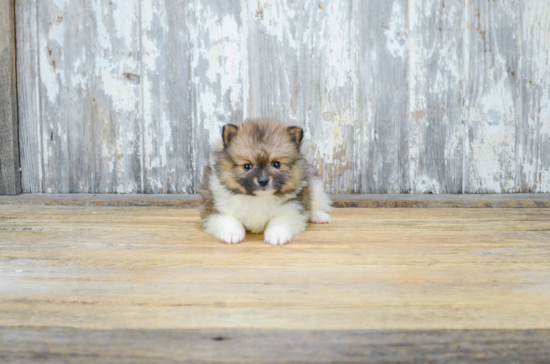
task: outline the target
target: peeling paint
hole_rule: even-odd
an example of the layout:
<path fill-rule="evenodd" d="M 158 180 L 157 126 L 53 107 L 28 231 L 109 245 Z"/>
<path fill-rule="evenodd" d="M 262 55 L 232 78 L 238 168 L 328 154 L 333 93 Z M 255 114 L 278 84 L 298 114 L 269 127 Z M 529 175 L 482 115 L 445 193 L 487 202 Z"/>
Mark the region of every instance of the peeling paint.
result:
<path fill-rule="evenodd" d="M 407 41 L 405 12 L 398 1 L 395 1 L 392 6 L 392 12 L 389 24 L 387 24 L 385 34 L 387 38 L 387 50 L 395 57 L 404 58 L 407 51 Z"/>
<path fill-rule="evenodd" d="M 550 192 L 550 124 L 548 47 L 550 5 L 541 1 L 517 3 L 495 2 L 442 3 L 438 0 L 370 2 L 336 0 L 319 4 L 261 1 L 191 0 L 184 7 L 165 0 L 91 0 L 87 3 L 75 0 L 44 0 L 36 12 L 39 81 L 41 125 L 30 139 L 41 145 L 40 192 L 195 192 L 210 149 L 218 141 L 221 125 L 248 117 L 278 117 L 305 128 L 304 150 L 320 171 L 329 192 Z"/>

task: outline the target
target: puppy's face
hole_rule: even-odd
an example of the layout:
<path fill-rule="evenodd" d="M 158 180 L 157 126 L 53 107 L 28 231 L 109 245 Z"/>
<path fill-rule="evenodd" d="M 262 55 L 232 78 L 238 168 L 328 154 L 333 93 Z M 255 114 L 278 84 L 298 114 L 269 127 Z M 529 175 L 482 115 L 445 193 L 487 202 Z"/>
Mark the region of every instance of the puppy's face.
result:
<path fill-rule="evenodd" d="M 303 135 L 303 131 L 298 127 L 289 127 L 277 121 L 271 120 L 250 120 L 238 125 L 229 124 L 224 127 L 222 135 L 223 139 L 223 153 L 218 165 L 218 171 L 222 182 L 231 192 L 250 195 L 277 194 L 281 195 L 293 191 L 301 184 L 304 174 L 304 162 L 299 150 Z"/>

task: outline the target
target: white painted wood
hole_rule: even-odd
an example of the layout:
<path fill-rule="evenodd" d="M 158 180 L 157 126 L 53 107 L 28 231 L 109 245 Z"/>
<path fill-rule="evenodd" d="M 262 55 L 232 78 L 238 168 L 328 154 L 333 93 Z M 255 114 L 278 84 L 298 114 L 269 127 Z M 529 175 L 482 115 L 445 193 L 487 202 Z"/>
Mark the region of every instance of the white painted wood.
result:
<path fill-rule="evenodd" d="M 521 55 L 519 46 L 520 34 L 519 14 L 520 4 L 514 0 L 499 1 L 467 0 L 466 5 L 465 52 L 464 73 L 466 80 L 463 92 L 465 117 L 468 130 L 465 146 L 465 193 L 501 193 L 521 191 L 519 173 L 518 136 L 520 103 L 521 97 L 519 84 Z"/>
<path fill-rule="evenodd" d="M 42 182 L 28 181 L 26 177 L 25 191 L 34 191 L 41 185 L 41 192 L 52 193 L 74 192 L 115 193 L 130 193 L 140 191 L 139 89 L 139 9 L 136 2 L 98 0 L 91 2 L 76 0 L 61 2 L 47 0 L 27 3 L 28 21 L 20 26 L 32 22 L 33 12 L 38 14 L 37 44 L 40 106 L 34 107 L 36 96 L 32 94 L 36 78 L 22 81 L 20 93 L 27 94 L 32 103 L 24 107 L 26 113 L 22 130 L 29 130 L 22 135 L 30 140 L 22 149 L 26 159 L 37 159 L 24 164 L 24 176 L 28 170 L 31 175 L 41 174 L 38 166 L 42 165 Z M 32 70 L 32 52 L 20 65 Z M 30 32 L 23 32 L 23 37 L 27 36 L 30 42 L 34 41 Z"/>
<path fill-rule="evenodd" d="M 408 15 L 407 0 L 392 0 L 390 1 L 358 1 L 356 13 L 358 54 L 358 73 L 357 96 L 358 120 L 356 129 L 357 157 L 357 185 L 354 191 L 364 193 L 391 193 L 408 192 L 401 182 L 401 172 L 405 173 L 406 169 L 401 170 L 400 165 L 406 165 L 408 147 L 406 143 L 407 133 L 400 127 L 407 122 L 409 114 L 407 77 L 408 71 L 407 61 L 409 54 Z"/>
<path fill-rule="evenodd" d="M 82 126 L 82 136 L 86 139 L 86 129 L 92 133 L 87 141 L 93 158 L 91 169 L 91 184 L 88 192 L 109 193 L 135 193 L 141 190 L 141 159 L 140 70 L 140 9 L 137 1 L 117 0 L 96 0 L 91 2 L 91 6 L 86 2 L 89 44 L 82 55 L 83 67 L 88 67 L 88 71 L 75 69 L 76 77 L 81 70 L 86 76 L 90 92 L 85 99 L 89 112 L 87 121 Z M 86 156 L 79 157 L 74 152 L 70 159 L 75 163 L 75 167 L 88 164 Z M 82 177 L 88 173 L 87 167 L 81 173 Z M 77 85 L 73 84 L 75 88 L 83 87 L 82 83 Z M 86 178 L 79 178 L 79 183 L 83 182 Z M 81 30 L 86 33 L 86 26 Z M 74 137 L 70 140 L 79 140 Z"/>
<path fill-rule="evenodd" d="M 461 117 L 462 103 L 461 97 L 462 77 L 461 71 L 462 63 L 463 4 L 455 1 L 435 0 L 416 0 L 409 2 L 410 37 L 409 44 L 409 114 L 402 128 L 406 131 L 408 156 L 407 161 L 403 160 L 403 170 L 402 190 L 414 193 L 462 193 L 462 186 L 464 127 Z"/>
<path fill-rule="evenodd" d="M 88 72 L 88 68 L 83 59 L 89 39 L 87 28 L 86 10 L 83 4 L 78 1 L 63 2 L 59 3 L 52 0 L 36 1 L 38 20 L 38 51 L 40 80 L 39 84 L 41 117 L 41 136 L 43 148 L 42 153 L 44 174 L 43 179 L 43 192 L 50 193 L 87 192 L 90 186 L 89 167 L 93 157 L 89 151 L 91 147 L 88 142 L 91 133 L 90 128 L 85 129 L 85 120 L 90 119 L 89 108 L 86 99 L 91 92 L 84 72 Z M 78 166 L 78 170 L 72 170 L 74 164 L 70 158 L 79 152 L 83 163 Z M 87 169 L 88 173 L 82 184 L 72 182 Z M 71 136 L 80 140 L 75 151 L 72 141 Z M 84 131 L 89 138 L 84 138 Z"/>
<path fill-rule="evenodd" d="M 520 42 L 522 58 L 520 62 L 521 66 L 521 77 L 520 81 L 521 93 L 521 110 L 519 126 L 519 169 L 522 191 L 531 192 L 539 192 L 550 191 L 550 21 L 550 3 L 546 2 L 530 1 L 523 5 L 520 12 L 521 18 L 521 37 Z"/>
<path fill-rule="evenodd" d="M 326 190 L 330 193 L 351 192 L 355 191 L 355 178 L 357 151 L 355 144 L 355 131 L 358 121 L 355 95 L 357 75 L 356 44 L 356 27 L 353 2 L 345 0 L 321 1 L 315 6 L 304 7 L 305 18 L 301 20 L 302 28 L 297 39 L 301 40 L 298 78 L 294 80 L 295 87 L 301 91 L 302 103 L 301 117 L 297 120 L 298 124 L 304 123 L 307 143 L 304 148 L 309 158 L 318 169 L 324 182 Z"/>
<path fill-rule="evenodd" d="M 92 0 L 19 0 L 17 8 L 18 61 L 22 174 L 24 192 L 69 193 L 195 193 L 211 148 L 218 139 L 222 125 L 249 117 L 270 117 L 301 126 L 307 131 L 303 149 L 320 172 L 329 193 L 455 193 L 550 192 L 550 45 L 550 3 L 544 0 L 523 1 L 363 0 L 323 0 L 318 2 L 225 0 Z"/>
<path fill-rule="evenodd" d="M 193 191 L 193 167 L 192 163 L 193 153 L 192 143 L 193 137 L 193 111 L 191 93 L 191 35 L 189 1 L 157 0 L 142 0 L 141 5 L 141 29 L 142 61 L 143 133 L 142 139 L 143 157 L 143 171 L 144 187 L 142 193 L 189 193 Z"/>

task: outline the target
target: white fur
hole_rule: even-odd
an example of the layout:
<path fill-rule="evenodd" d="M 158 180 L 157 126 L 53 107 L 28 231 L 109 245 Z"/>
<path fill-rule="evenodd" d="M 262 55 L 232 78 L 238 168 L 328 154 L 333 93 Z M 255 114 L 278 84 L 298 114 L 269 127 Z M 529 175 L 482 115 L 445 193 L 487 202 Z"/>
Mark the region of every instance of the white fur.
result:
<path fill-rule="evenodd" d="M 264 238 L 266 242 L 272 245 L 282 245 L 290 242 L 293 236 L 305 230 L 310 216 L 310 211 L 303 211 L 301 204 L 294 200 L 289 201 L 297 196 L 293 194 L 283 197 L 274 196 L 273 190 L 257 192 L 256 196 L 233 194 L 221 183 L 218 177 L 214 173 L 210 181 L 210 189 L 213 195 L 215 208 L 221 213 L 210 216 L 203 221 L 206 231 L 221 241 L 234 244 L 244 240 L 245 228 L 254 233 L 260 233 L 265 231 Z M 313 179 L 312 184 L 312 222 L 323 223 L 330 223 L 330 216 L 323 211 L 331 211 L 330 200 L 323 190 L 320 179 Z"/>
<path fill-rule="evenodd" d="M 330 215 L 323 211 L 317 210 L 318 211 L 313 211 L 310 216 L 310 222 L 318 224 L 323 224 L 330 223 L 331 221 Z"/>
<path fill-rule="evenodd" d="M 320 211 L 328 212 L 332 211 L 332 206 L 331 208 L 332 203 L 329 197 L 324 191 L 321 179 L 319 178 L 315 178 L 311 180 L 312 197 L 311 208 L 311 212 Z"/>
<path fill-rule="evenodd" d="M 213 235 L 217 239 L 228 244 L 236 244 L 242 242 L 245 236 L 245 230 L 242 224 L 235 217 L 227 215 L 216 214 L 211 216 L 203 222 L 205 226 L 205 231 Z"/>
<path fill-rule="evenodd" d="M 304 213 L 300 204 L 295 201 L 291 201 L 280 206 L 273 214 L 265 231 L 264 240 L 271 245 L 283 245 L 289 242 L 293 236 L 305 230 L 307 226 L 308 213 Z"/>

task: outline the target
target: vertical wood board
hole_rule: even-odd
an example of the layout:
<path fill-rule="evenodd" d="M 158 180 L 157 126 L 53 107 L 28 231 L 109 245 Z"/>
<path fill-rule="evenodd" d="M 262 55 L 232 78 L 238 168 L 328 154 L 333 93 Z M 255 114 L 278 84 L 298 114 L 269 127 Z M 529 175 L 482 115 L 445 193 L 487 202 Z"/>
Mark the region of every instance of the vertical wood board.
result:
<path fill-rule="evenodd" d="M 40 105 L 40 84 L 37 29 L 37 0 L 22 0 L 16 2 L 15 10 L 17 29 L 16 35 L 17 57 L 18 103 L 20 157 L 22 172 L 22 191 L 28 193 L 43 193 L 43 186 L 42 131 Z"/>
<path fill-rule="evenodd" d="M 525 3 L 521 9 L 521 37 L 520 41 L 521 53 L 521 73 L 520 77 L 521 97 L 521 109 L 518 138 L 519 170 L 522 192 L 541 192 L 550 191 L 550 21 L 550 3 L 544 2 L 531 1 Z"/>
<path fill-rule="evenodd" d="M 191 145 L 193 134 L 192 124 L 193 116 L 190 88 L 190 53 L 189 1 L 182 2 L 169 0 L 143 0 L 141 4 L 141 32 L 142 60 L 143 136 L 141 141 L 143 150 L 143 172 L 144 184 L 142 193 L 193 193 L 192 172 L 193 151 Z"/>
<path fill-rule="evenodd" d="M 407 149 L 401 130 L 409 115 L 407 75 L 408 71 L 407 61 L 409 52 L 408 45 L 409 40 L 408 27 L 408 3 L 403 0 L 392 0 L 383 2 L 367 1 L 358 1 L 356 10 L 358 55 L 357 95 L 358 125 L 356 129 L 358 147 L 357 187 L 355 192 L 368 193 L 400 193 L 402 188 L 400 167 L 401 161 L 400 153 Z"/>
<path fill-rule="evenodd" d="M 465 57 L 465 66 L 463 71 L 467 78 L 463 89 L 464 111 L 468 130 L 466 141 L 465 162 L 465 193 L 501 193 L 520 192 L 518 169 L 518 134 L 521 93 L 519 79 L 521 72 L 519 41 L 520 36 L 519 23 L 519 3 L 514 0 L 499 1 L 470 0 L 466 2 Z"/>
<path fill-rule="evenodd" d="M 461 116 L 462 60 L 463 3 L 441 0 L 417 0 L 409 2 L 410 31 L 409 52 L 409 113 L 403 127 L 406 133 L 408 154 L 402 161 L 403 191 L 414 193 L 462 193 L 463 149 L 464 129 Z"/>
<path fill-rule="evenodd" d="M 20 193 L 21 189 L 19 166 L 19 152 L 18 129 L 16 72 L 15 25 L 15 0 L 5 0 L 0 3 L 0 194 L 5 194 L 14 195 Z"/>

